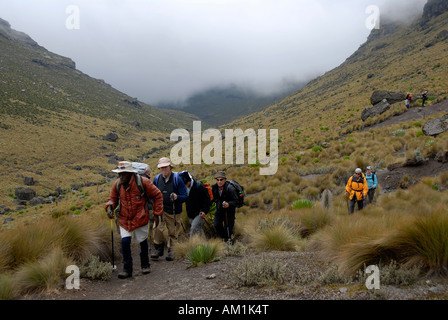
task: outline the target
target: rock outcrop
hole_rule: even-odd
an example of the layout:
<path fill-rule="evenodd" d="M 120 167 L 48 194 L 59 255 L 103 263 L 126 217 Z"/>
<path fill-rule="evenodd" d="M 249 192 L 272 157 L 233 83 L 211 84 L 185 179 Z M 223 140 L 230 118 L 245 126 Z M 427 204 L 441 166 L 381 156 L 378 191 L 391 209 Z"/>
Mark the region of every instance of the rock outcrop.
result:
<path fill-rule="evenodd" d="M 430 136 L 436 136 L 448 130 L 448 114 L 447 114 L 442 117 L 428 121 L 423 127 L 422 130 L 425 135 Z"/>
<path fill-rule="evenodd" d="M 375 117 L 375 116 L 383 114 L 385 112 L 390 109 L 390 105 L 386 99 L 384 99 L 379 103 L 375 104 L 372 108 L 367 108 L 362 112 L 361 117 L 362 121 L 366 121 L 368 118 Z"/>
<path fill-rule="evenodd" d="M 404 101 L 406 98 L 406 94 L 401 92 L 394 92 L 388 91 L 376 90 L 372 95 L 370 100 L 371 100 L 372 105 L 376 106 L 375 105 L 386 99 L 389 104 L 393 104 L 395 103 Z"/>

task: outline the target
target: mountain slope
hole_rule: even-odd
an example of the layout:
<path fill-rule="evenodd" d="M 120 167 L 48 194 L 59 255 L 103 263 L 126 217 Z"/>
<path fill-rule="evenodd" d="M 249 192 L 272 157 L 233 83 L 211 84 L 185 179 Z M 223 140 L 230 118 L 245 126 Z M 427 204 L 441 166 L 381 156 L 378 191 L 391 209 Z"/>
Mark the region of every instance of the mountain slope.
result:
<path fill-rule="evenodd" d="M 62 110 L 105 119 L 115 119 L 128 124 L 138 121 L 143 129 L 156 128 L 160 131 L 167 131 L 175 128 L 187 126 L 194 117 L 188 116 L 181 112 L 167 111 L 162 111 L 154 107 L 147 105 L 116 90 L 102 80 L 92 78 L 76 69 L 75 63 L 70 59 L 50 52 L 40 46 L 27 35 L 12 29 L 7 21 L 0 19 L 0 40 L 1 84 L 0 101 L 2 114 L 17 115 L 30 118 L 37 114 L 45 114 L 46 110 L 58 111 Z"/>
<path fill-rule="evenodd" d="M 448 54 L 448 39 L 444 36 L 448 29 L 447 20 L 448 15 L 446 12 L 433 18 L 422 26 L 419 21 L 406 25 L 391 22 L 382 25 L 381 29 L 373 30 L 367 41 L 351 56 L 343 64 L 310 82 L 307 86 L 286 98 L 259 112 L 234 122 L 232 125 L 245 127 L 249 124 L 258 127 L 278 127 L 284 136 L 289 136 L 294 131 L 301 131 L 301 137 L 308 140 L 297 142 L 301 147 L 336 138 L 344 131 L 351 131 L 361 125 L 360 116 L 363 109 L 370 106 L 370 97 L 375 90 L 385 90 L 401 92 L 412 92 L 416 97 L 425 89 L 438 100 L 444 100 L 448 95 Z M 323 127 L 329 130 L 318 130 Z"/>
<path fill-rule="evenodd" d="M 116 165 L 118 159 L 148 160 L 153 165 L 160 153 L 167 156 L 169 143 L 169 133 L 176 128 L 189 128 L 197 118 L 182 111 L 161 110 L 143 103 L 113 88 L 102 80 L 92 78 L 76 69 L 75 63 L 70 59 L 53 53 L 40 46 L 24 33 L 12 30 L 8 22 L 0 19 L 0 159 L 4 165 L 1 171 L 2 184 L 0 188 L 0 214 L 2 206 L 14 210 L 21 202 L 16 199 L 15 191 L 16 187 L 24 187 L 24 177 L 33 177 L 36 182 L 32 187 L 40 197 L 53 194 L 59 186 L 65 192 L 73 188 L 104 183 L 116 176 L 109 171 Z"/>

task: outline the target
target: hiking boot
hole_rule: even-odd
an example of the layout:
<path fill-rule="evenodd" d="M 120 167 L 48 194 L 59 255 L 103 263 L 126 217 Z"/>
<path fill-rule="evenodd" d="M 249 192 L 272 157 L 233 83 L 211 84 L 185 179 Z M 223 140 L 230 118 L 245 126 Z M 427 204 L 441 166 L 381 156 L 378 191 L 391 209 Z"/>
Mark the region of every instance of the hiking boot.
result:
<path fill-rule="evenodd" d="M 120 279 L 124 279 L 132 277 L 132 273 L 126 271 L 122 271 L 124 272 L 120 272 L 118 275 L 119 280 Z"/>
<path fill-rule="evenodd" d="M 173 261 L 173 258 L 171 253 L 171 249 L 168 249 L 168 253 L 166 257 L 166 261 Z"/>
<path fill-rule="evenodd" d="M 151 254 L 151 259 L 154 260 L 158 260 L 158 258 L 164 255 L 164 244 L 154 244 L 155 251 Z"/>
<path fill-rule="evenodd" d="M 147 267 L 142 267 L 142 274 L 145 275 L 150 273 L 150 268 L 149 266 Z"/>

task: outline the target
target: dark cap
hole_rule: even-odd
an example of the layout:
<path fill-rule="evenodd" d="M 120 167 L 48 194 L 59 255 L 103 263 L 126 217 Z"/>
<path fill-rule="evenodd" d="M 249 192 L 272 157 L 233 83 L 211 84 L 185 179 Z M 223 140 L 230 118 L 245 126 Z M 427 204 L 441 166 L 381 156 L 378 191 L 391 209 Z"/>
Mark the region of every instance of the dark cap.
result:
<path fill-rule="evenodd" d="M 215 178 L 225 178 L 226 180 L 226 173 L 223 171 L 218 171 L 216 175 L 215 174 Z"/>

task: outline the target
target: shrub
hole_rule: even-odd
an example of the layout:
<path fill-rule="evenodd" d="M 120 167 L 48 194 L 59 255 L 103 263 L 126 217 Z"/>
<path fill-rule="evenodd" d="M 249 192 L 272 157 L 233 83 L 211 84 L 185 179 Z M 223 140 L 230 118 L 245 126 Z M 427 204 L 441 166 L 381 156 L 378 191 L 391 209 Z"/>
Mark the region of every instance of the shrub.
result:
<path fill-rule="evenodd" d="M 238 265 L 230 274 L 230 281 L 232 286 L 236 288 L 247 287 L 259 287 L 275 283 L 282 284 L 284 281 L 284 273 L 285 267 L 278 260 L 271 258 L 266 258 L 264 254 L 260 257 L 245 258 L 243 262 Z"/>
<path fill-rule="evenodd" d="M 111 276 L 112 272 L 112 267 L 111 263 L 107 262 L 102 262 L 98 256 L 91 255 L 87 260 L 80 268 L 80 277 L 87 278 L 91 280 L 100 280 L 104 281 L 108 280 Z"/>
<path fill-rule="evenodd" d="M 301 199 L 294 202 L 291 207 L 294 209 L 312 208 L 314 206 L 314 202 L 310 200 L 306 199 Z"/>
<path fill-rule="evenodd" d="M 406 130 L 402 129 L 398 129 L 400 130 L 397 130 L 391 133 L 392 136 L 396 137 L 400 136 L 404 136 L 406 134 Z"/>
<path fill-rule="evenodd" d="M 320 146 L 314 146 L 312 149 L 313 152 L 319 152 L 323 151 L 323 148 Z"/>

